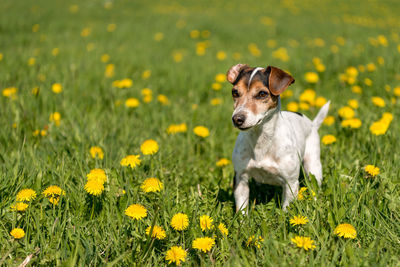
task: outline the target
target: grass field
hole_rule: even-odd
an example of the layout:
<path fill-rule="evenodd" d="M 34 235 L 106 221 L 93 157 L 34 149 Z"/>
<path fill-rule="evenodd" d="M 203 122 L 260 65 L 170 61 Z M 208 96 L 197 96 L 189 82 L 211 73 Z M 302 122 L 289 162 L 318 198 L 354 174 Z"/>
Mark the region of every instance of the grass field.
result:
<path fill-rule="evenodd" d="M 336 266 L 400 266 L 400 173 L 399 169 L 400 63 L 400 6 L 396 0 L 374 1 L 235 1 L 72 1 L 0 1 L 0 124 L 0 265 L 17 266 L 27 259 L 31 265 L 96 266 L 100 265 L 145 266 L 167 265 L 166 254 L 172 246 L 179 246 L 186 252 L 184 265 L 251 266 Z M 296 110 L 313 118 L 326 100 L 331 100 L 330 118 L 320 129 L 320 136 L 334 135 L 336 142 L 321 145 L 324 180 L 320 189 L 312 181 L 301 179 L 304 194 L 283 212 L 280 207 L 281 189 L 251 182 L 251 204 L 248 216 L 235 213 L 232 189 L 233 165 L 220 159 L 230 159 L 238 131 L 231 124 L 232 104 L 230 84 L 223 79 L 226 72 L 235 63 L 246 63 L 252 66 L 277 66 L 290 72 L 296 80 L 282 98 L 282 109 Z M 185 231 L 175 231 L 170 222 L 175 213 L 186 213 L 189 225 Z M 357 233 L 355 238 L 345 238 L 335 235 L 335 228 L 342 223 L 352 224 Z M 124 213 L 131 204 L 140 204 L 148 211 L 144 218 L 133 219 Z M 157 177 L 163 184 L 161 191 L 147 193 L 142 183 L 149 177 Z M 193 240 L 209 236 L 215 243 L 207 253 L 193 247 Z M 105 170 L 107 181 L 97 181 L 88 185 L 87 174 L 96 168 Z M 133 168 L 121 165 L 121 160 L 129 155 L 140 155 L 141 162 Z M 297 236 L 310 237 L 314 246 L 307 250 L 291 241 Z M 213 218 L 212 226 L 202 231 L 199 221 L 204 214 Z M 298 215 L 307 216 L 306 225 L 292 225 L 289 220 Z M 141 145 L 150 138 L 159 146 L 149 153 Z M 198 125 L 209 129 L 209 135 L 203 138 L 193 132 Z M 21 239 L 9 234 L 13 228 L 22 228 L 25 234 Z M 146 229 L 154 230 L 160 225 L 159 239 L 146 235 Z M 45 194 L 45 189 L 54 184 L 64 190 Z M 379 174 L 368 172 L 367 164 L 379 167 Z M 91 147 L 100 147 L 99 154 L 91 156 Z M 226 226 L 228 234 L 220 232 L 220 222 Z M 36 199 L 30 194 L 23 188 L 36 191 Z M 171 125 L 182 125 L 168 130 Z"/>

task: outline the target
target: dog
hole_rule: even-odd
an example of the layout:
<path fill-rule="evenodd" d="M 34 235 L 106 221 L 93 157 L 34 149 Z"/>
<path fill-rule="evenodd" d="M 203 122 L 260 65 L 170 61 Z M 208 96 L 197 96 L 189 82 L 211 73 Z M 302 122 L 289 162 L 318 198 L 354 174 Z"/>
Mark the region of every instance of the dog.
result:
<path fill-rule="evenodd" d="M 245 64 L 238 64 L 231 67 L 227 73 L 227 80 L 233 85 L 232 92 L 234 103 L 234 111 L 232 117 L 233 125 L 241 130 L 236 141 L 232 157 L 235 172 L 234 179 L 234 196 L 236 204 L 236 210 L 246 213 L 249 200 L 249 179 L 253 178 L 258 183 L 280 186 L 283 188 L 282 197 L 282 207 L 285 211 L 292 200 L 296 198 L 298 193 L 300 169 L 302 165 L 307 175 L 313 174 L 321 187 L 322 179 L 322 166 L 320 160 L 320 140 L 318 130 L 328 113 L 330 100 L 323 106 L 313 121 L 302 114 L 293 112 L 281 111 L 280 95 L 295 81 L 291 75 L 280 69 L 272 66 L 252 68 Z"/>

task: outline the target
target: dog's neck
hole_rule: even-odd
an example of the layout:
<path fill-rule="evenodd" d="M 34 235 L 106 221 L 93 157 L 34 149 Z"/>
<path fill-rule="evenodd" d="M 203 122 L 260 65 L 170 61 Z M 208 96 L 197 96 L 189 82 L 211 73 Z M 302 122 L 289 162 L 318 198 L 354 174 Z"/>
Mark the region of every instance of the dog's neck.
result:
<path fill-rule="evenodd" d="M 250 129 L 249 134 L 253 140 L 257 142 L 268 143 L 268 141 L 272 141 L 272 138 L 274 135 L 275 130 L 277 122 L 279 118 L 280 112 L 280 100 L 279 103 L 275 109 L 269 111 L 267 115 L 265 116 L 260 124 Z"/>

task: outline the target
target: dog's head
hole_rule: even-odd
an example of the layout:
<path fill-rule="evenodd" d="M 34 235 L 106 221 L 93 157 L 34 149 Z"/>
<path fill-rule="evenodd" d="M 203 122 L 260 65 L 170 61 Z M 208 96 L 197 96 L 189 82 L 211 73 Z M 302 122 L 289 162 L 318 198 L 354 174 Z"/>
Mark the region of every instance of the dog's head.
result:
<path fill-rule="evenodd" d="M 232 95 L 234 102 L 234 111 L 232 117 L 233 125 L 241 130 L 246 130 L 261 123 L 265 117 L 273 113 L 278 107 L 279 101 L 279 95 L 290 85 L 295 81 L 291 75 L 280 69 L 275 67 L 269 66 L 266 68 L 252 68 L 245 64 L 238 64 L 231 67 L 227 73 L 227 79 L 233 86 L 232 91 Z"/>

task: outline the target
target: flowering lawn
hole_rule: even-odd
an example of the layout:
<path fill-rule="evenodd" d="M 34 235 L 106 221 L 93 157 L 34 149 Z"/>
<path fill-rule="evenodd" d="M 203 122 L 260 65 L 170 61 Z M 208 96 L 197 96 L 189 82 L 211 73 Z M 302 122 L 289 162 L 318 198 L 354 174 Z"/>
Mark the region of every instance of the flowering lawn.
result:
<path fill-rule="evenodd" d="M 0 124 L 0 265 L 15 266 L 25 261 L 34 266 L 95 266 L 109 264 L 119 266 L 163 266 L 167 265 L 208 266 L 302 266 L 307 265 L 380 266 L 397 266 L 400 261 L 400 192 L 399 143 L 400 89 L 400 5 L 388 0 L 376 1 L 179 1 L 76 1 L 0 1 Z M 297 81 L 282 94 L 282 109 L 302 113 L 313 119 L 327 100 L 332 101 L 329 114 L 320 129 L 321 151 L 324 179 L 320 189 L 315 181 L 302 178 L 298 197 L 284 213 L 280 206 L 281 189 L 251 182 L 249 216 L 235 213 L 232 186 L 233 169 L 231 155 L 238 131 L 232 127 L 231 87 L 226 81 L 225 72 L 237 62 L 264 67 L 274 65 L 290 72 Z"/>

